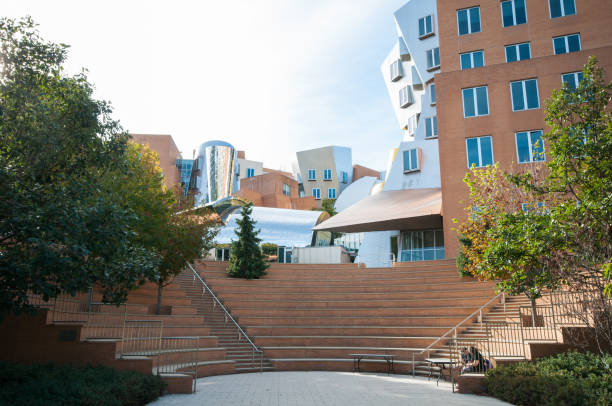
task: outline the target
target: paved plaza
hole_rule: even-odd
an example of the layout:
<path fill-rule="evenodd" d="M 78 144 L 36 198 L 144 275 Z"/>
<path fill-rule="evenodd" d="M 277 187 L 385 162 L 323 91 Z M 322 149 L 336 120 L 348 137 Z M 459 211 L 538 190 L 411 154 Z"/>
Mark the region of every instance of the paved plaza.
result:
<path fill-rule="evenodd" d="M 492 398 L 473 395 L 463 395 L 452 392 L 449 384 L 442 382 L 437 387 L 435 380 L 429 381 L 425 378 L 414 378 L 406 376 L 388 376 L 384 374 L 360 374 L 340 372 L 269 372 L 265 373 L 236 374 L 200 378 L 197 383 L 197 393 L 190 395 L 167 395 L 149 405 L 160 406 L 230 405 L 235 406 L 259 405 L 264 406 L 369 406 L 378 405 L 391 406 L 395 405 L 410 406 L 424 405 L 429 406 L 450 406 L 509 405 L 504 402 Z"/>

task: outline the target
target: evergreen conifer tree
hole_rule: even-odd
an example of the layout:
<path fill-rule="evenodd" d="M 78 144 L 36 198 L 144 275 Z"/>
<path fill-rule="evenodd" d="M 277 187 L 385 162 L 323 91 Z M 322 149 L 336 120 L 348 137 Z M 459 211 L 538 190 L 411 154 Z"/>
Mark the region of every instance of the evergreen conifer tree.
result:
<path fill-rule="evenodd" d="M 265 274 L 269 265 L 265 263 L 263 257 L 259 244 L 262 240 L 257 237 L 260 231 L 254 228 L 256 222 L 251 218 L 252 208 L 252 204 L 248 204 L 242 208 L 241 213 L 242 218 L 237 220 L 238 228 L 235 232 L 239 240 L 232 242 L 228 271 L 228 275 L 232 277 L 251 279 L 256 279 Z"/>

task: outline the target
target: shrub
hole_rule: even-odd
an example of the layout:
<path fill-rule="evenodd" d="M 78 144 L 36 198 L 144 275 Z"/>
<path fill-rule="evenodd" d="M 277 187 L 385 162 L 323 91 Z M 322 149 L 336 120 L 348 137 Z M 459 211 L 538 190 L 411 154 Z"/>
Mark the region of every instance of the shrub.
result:
<path fill-rule="evenodd" d="M 158 376 L 131 371 L 118 371 L 109 367 L 101 366 L 97 367 L 47 364 L 35 364 L 27 365 L 2 362 L 0 366 L 0 405 L 10 404 L 21 405 L 72 406 L 82 405 L 93 406 L 135 406 L 144 405 L 158 398 L 162 393 L 166 385 Z"/>
<path fill-rule="evenodd" d="M 277 255 L 278 245 L 273 243 L 264 243 L 262 244 L 261 245 L 261 249 L 263 254 L 268 256 L 273 255 Z"/>
<path fill-rule="evenodd" d="M 612 373 L 610 369 L 612 362 L 612 356 L 608 355 L 603 356 L 570 352 L 540 360 L 534 363 L 523 362 L 507 366 L 501 366 L 487 372 L 486 381 L 488 392 L 493 396 L 513 404 L 525 406 L 538 405 L 572 406 L 587 405 L 595 405 L 599 406 L 612 405 Z"/>

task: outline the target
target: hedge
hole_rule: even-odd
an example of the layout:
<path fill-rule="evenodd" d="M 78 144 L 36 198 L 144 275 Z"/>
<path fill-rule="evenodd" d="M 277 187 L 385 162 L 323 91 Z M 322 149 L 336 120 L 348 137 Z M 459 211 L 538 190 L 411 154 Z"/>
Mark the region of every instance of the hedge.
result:
<path fill-rule="evenodd" d="M 507 366 L 501 366 L 486 372 L 486 382 L 488 393 L 493 396 L 516 405 L 527 406 L 546 406 L 577 406 L 586 405 L 607 406 L 612 405 L 612 356 L 571 352 L 544 359 L 532 363 L 523 362 Z"/>
<path fill-rule="evenodd" d="M 96 367 L 47 364 L 33 364 L 27 365 L 21 364 L 0 362 L 0 405 L 39 405 L 43 404 L 47 406 L 63 405 L 68 406 L 74 405 L 99 406 L 137 406 L 144 405 L 158 398 L 162 393 L 166 385 L 158 376 L 131 371 L 118 371 L 108 367 L 100 366 Z"/>

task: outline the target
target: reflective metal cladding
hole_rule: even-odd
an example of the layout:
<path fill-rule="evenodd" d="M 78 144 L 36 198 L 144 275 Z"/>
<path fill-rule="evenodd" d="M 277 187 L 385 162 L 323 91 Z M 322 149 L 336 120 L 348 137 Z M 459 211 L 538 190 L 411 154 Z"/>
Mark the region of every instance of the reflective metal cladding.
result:
<path fill-rule="evenodd" d="M 229 196 L 237 190 L 237 178 L 236 149 L 230 144 L 223 141 L 208 141 L 200 146 L 197 160 L 197 164 L 199 171 L 196 182 L 197 191 L 196 196 L 196 204 L 202 204 L 211 203 Z"/>

